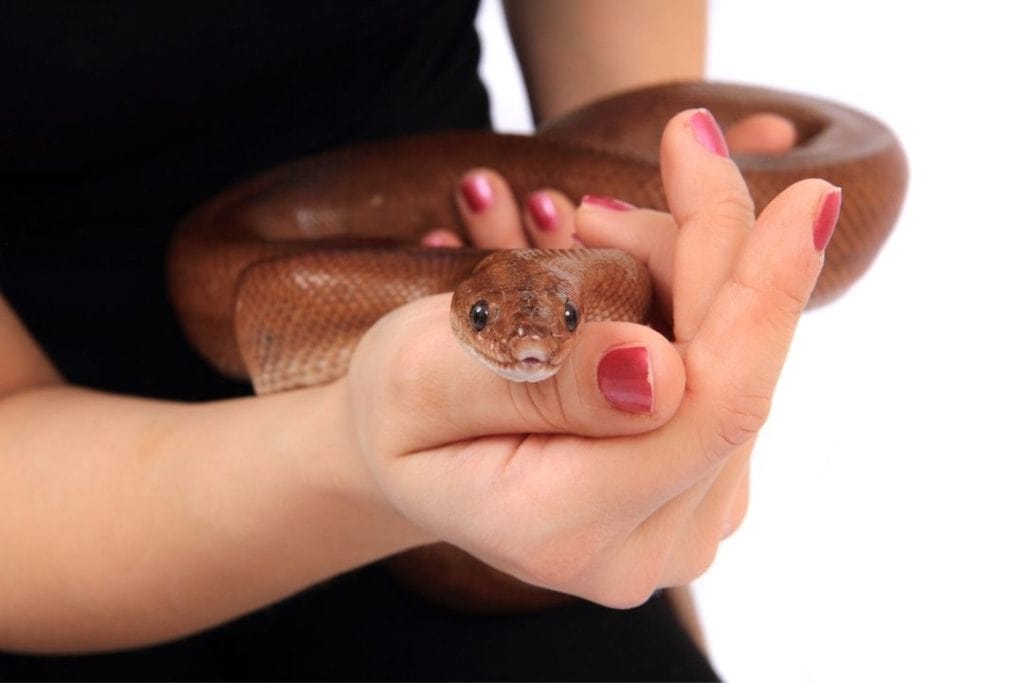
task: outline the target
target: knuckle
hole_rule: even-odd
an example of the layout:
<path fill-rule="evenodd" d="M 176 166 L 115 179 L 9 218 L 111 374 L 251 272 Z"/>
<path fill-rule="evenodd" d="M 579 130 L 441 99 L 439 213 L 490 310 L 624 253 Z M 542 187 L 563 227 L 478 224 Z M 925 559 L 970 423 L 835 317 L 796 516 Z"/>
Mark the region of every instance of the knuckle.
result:
<path fill-rule="evenodd" d="M 596 566 L 599 559 L 606 550 L 608 543 L 603 534 L 595 532 L 581 532 L 578 528 L 573 531 L 555 535 L 548 539 L 534 550 L 524 564 L 524 568 L 531 579 L 542 585 L 571 592 L 573 588 L 581 585 Z"/>
<path fill-rule="evenodd" d="M 806 295 L 784 281 L 768 278 L 760 282 L 755 282 L 742 279 L 734 274 L 730 282 L 731 287 L 737 291 L 737 295 L 750 302 L 754 322 L 767 323 L 789 330 L 806 306 Z"/>
<path fill-rule="evenodd" d="M 666 551 L 658 553 L 659 557 L 641 559 L 632 569 L 628 578 L 614 588 L 614 598 L 610 605 L 622 609 L 627 609 L 639 606 L 646 603 L 663 582 L 665 559 Z"/>
<path fill-rule="evenodd" d="M 554 382 L 525 383 L 507 382 L 511 403 L 524 424 L 541 424 L 550 432 L 557 432 L 566 429 L 570 421 L 560 394 Z"/>
<path fill-rule="evenodd" d="M 754 205 L 749 193 L 744 189 L 728 186 L 712 191 L 701 213 L 716 224 L 741 225 L 748 226 L 754 222 Z"/>
<path fill-rule="evenodd" d="M 379 369 L 380 374 L 377 378 L 377 383 L 386 389 L 388 396 L 399 401 L 414 401 L 424 393 L 422 388 L 430 378 L 423 376 L 431 371 L 429 364 L 412 364 L 397 362 L 386 362 Z M 400 334 L 398 329 L 389 333 L 383 330 L 391 342 L 385 347 L 391 358 L 395 360 L 414 357 L 423 350 L 417 350 L 417 340 L 411 335 Z"/>
<path fill-rule="evenodd" d="M 712 209 L 718 218 L 727 220 L 731 219 L 740 222 L 749 222 L 753 221 L 755 209 L 751 196 L 745 188 L 741 190 L 735 187 L 730 187 L 719 192 L 714 198 Z"/>
<path fill-rule="evenodd" d="M 741 527 L 746 517 L 748 508 L 745 495 L 743 499 L 731 506 L 722 525 L 721 538 L 723 540 L 729 537 Z"/>
<path fill-rule="evenodd" d="M 771 408 L 772 396 L 759 393 L 736 393 L 724 401 L 718 413 L 719 417 L 716 428 L 716 435 L 720 443 L 726 446 L 730 451 L 747 442 L 757 434 L 765 424 Z"/>
<path fill-rule="evenodd" d="M 689 583 L 704 574 L 711 566 L 716 558 L 720 540 L 719 533 L 702 533 L 698 542 L 694 543 L 688 554 L 685 575 L 685 583 Z"/>
<path fill-rule="evenodd" d="M 666 570 L 667 583 L 673 585 L 684 585 L 696 580 L 710 568 L 716 558 L 721 539 L 718 529 L 706 519 L 698 517 L 692 520 L 685 538 L 685 544 L 679 548 L 674 560 L 674 565 Z"/>
<path fill-rule="evenodd" d="M 609 607 L 620 609 L 631 609 L 642 605 L 647 602 L 659 587 L 659 581 L 645 577 L 632 578 L 613 588 L 607 599 L 597 601 Z"/>
<path fill-rule="evenodd" d="M 436 363 L 410 363 L 406 359 L 421 358 L 426 354 L 434 355 L 434 349 L 447 341 L 438 337 L 437 326 L 432 324 L 430 317 L 434 312 L 419 305 L 414 311 L 400 315 L 395 311 L 379 319 L 363 336 L 356 348 L 349 369 L 349 377 L 358 386 L 361 395 L 387 404 L 389 410 L 414 411 L 436 404 L 437 388 L 446 382 L 444 365 Z M 411 329 L 418 330 L 419 334 L 410 334 Z M 441 328 L 441 333 L 447 333 L 446 328 Z"/>
<path fill-rule="evenodd" d="M 756 280 L 751 277 L 750 273 L 734 273 L 729 284 L 752 304 L 756 319 L 768 322 L 786 330 L 791 329 L 806 306 L 810 293 L 811 287 L 808 283 L 813 283 L 813 272 L 809 269 L 805 272 L 771 272 Z"/>
<path fill-rule="evenodd" d="M 721 184 L 709 188 L 701 194 L 701 199 L 688 207 L 681 207 L 675 211 L 674 218 L 683 226 L 693 223 L 703 223 L 714 226 L 742 226 L 747 229 L 754 223 L 755 209 L 752 198 L 746 189 L 729 184 Z"/>
<path fill-rule="evenodd" d="M 565 589 L 577 584 L 590 566 L 592 557 L 575 544 L 547 543 L 524 561 L 524 570 L 531 580 L 540 585 L 556 589 Z"/>

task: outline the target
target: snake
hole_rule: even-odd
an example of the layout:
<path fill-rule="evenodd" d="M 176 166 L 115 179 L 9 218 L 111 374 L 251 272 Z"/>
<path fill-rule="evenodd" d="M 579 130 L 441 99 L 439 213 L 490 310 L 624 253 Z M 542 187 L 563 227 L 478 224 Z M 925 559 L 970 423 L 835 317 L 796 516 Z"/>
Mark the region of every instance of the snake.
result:
<path fill-rule="evenodd" d="M 544 125 L 532 136 L 461 130 L 418 134 L 330 150 L 264 171 L 204 201 L 182 219 L 168 247 L 168 293 L 188 340 L 211 365 L 226 376 L 250 380 L 257 395 L 330 382 L 343 376 L 359 339 L 379 318 L 413 299 L 453 291 L 451 320 L 455 338 L 493 370 L 514 381 L 540 381 L 554 374 L 589 320 L 646 320 L 651 294 L 646 269 L 621 251 L 592 249 L 491 251 L 468 248 L 424 248 L 418 240 L 429 231 L 443 226 L 464 233 L 452 191 L 465 171 L 485 166 L 501 172 L 519 201 L 536 188 L 551 188 L 577 201 L 586 194 L 613 197 L 639 207 L 667 211 L 659 166 L 660 137 L 669 119 L 684 109 L 706 107 L 724 128 L 753 113 L 772 112 L 792 120 L 798 136 L 794 148 L 782 154 L 733 154 L 757 212 L 791 183 L 816 176 L 843 188 L 843 206 L 809 305 L 820 305 L 837 298 L 865 273 L 896 223 L 907 185 L 907 160 L 894 132 L 872 115 L 823 98 L 746 85 L 700 81 L 656 84 L 605 97 Z M 532 609 L 561 603 L 565 596 L 519 582 L 452 546 L 437 544 L 401 553 L 390 561 L 394 575 L 429 599 L 462 609 L 492 611 Z"/>

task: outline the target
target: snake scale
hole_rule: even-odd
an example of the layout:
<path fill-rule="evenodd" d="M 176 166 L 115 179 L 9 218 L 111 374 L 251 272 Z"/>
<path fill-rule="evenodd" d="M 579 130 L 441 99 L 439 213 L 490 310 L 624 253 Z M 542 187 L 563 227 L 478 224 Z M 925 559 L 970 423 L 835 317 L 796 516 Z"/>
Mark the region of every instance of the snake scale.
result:
<path fill-rule="evenodd" d="M 806 177 L 822 177 L 843 188 L 843 208 L 811 302 L 814 306 L 836 298 L 866 271 L 895 223 L 907 184 L 907 162 L 897 139 L 885 125 L 865 114 L 830 101 L 755 87 L 700 82 L 656 85 L 600 100 L 547 125 L 534 137 L 468 131 L 421 135 L 343 148 L 274 168 L 217 195 L 186 215 L 173 240 L 168 255 L 169 292 L 184 330 L 196 349 L 217 369 L 230 376 L 250 379 L 259 394 L 326 382 L 344 375 L 351 352 L 363 332 L 384 313 L 416 298 L 455 289 L 489 253 L 472 249 L 424 249 L 414 246 L 426 230 L 460 225 L 451 192 L 466 169 L 492 167 L 503 174 L 519 198 L 542 186 L 560 190 L 576 201 L 585 194 L 615 197 L 638 206 L 666 210 L 658 164 L 659 137 L 668 119 L 685 108 L 707 107 L 724 128 L 752 112 L 776 112 L 795 122 L 798 145 L 785 155 L 735 155 L 758 211 L 787 186 Z M 388 561 L 395 575 L 430 598 L 458 608 L 491 611 L 530 609 L 560 603 L 565 596 L 525 585 L 490 568 L 454 547 L 439 544 L 403 553 Z M 603 256 L 582 251 L 572 256 L 597 282 L 619 283 L 629 278 L 607 272 Z M 556 313 L 575 327 L 572 296 L 559 295 Z M 480 322 L 475 299 L 456 312 L 473 325 Z M 611 285 L 596 298 L 614 303 L 626 295 Z M 529 366 L 537 365 L 536 349 L 519 352 Z M 594 314 L 610 318 L 634 315 L 620 312 Z M 526 255 L 525 264 L 542 256 L 539 251 Z"/>

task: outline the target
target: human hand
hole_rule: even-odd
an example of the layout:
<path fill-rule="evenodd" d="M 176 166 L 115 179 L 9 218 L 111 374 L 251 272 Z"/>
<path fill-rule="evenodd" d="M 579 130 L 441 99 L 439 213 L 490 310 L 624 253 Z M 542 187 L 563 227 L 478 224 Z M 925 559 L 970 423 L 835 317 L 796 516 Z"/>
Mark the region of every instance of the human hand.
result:
<path fill-rule="evenodd" d="M 660 310 L 672 328 L 673 342 L 646 327 L 621 323 L 591 323 L 561 373 L 539 384 L 513 384 L 492 375 L 457 348 L 448 329 L 447 295 L 421 300 L 384 318 L 361 341 L 346 379 L 350 437 L 384 498 L 421 532 L 420 541 L 447 540 L 520 579 L 615 607 L 639 604 L 657 587 L 689 582 L 708 566 L 722 537 L 737 525 L 745 506 L 746 455 L 765 418 L 791 335 L 822 264 L 822 241 L 834 224 L 839 195 L 824 181 L 804 181 L 784 192 L 755 223 L 750 199 L 735 166 L 720 154 L 705 114 L 689 111 L 672 120 L 665 134 L 663 168 L 672 216 L 641 210 L 613 210 L 593 198 L 578 211 L 575 227 L 585 244 L 625 248 L 651 267 Z"/>
<path fill-rule="evenodd" d="M 537 188 L 519 205 L 507 181 L 493 169 L 479 168 L 467 171 L 463 176 L 455 194 L 456 203 L 471 244 L 479 248 L 511 249 L 531 246 L 541 248 L 568 248 L 581 245 L 574 232 L 575 205 L 564 193 L 548 188 Z M 742 154 L 782 154 L 797 144 L 797 131 L 792 121 L 778 114 L 762 112 L 744 117 L 726 129 L 724 135 L 729 151 Z M 422 237 L 423 246 L 440 247 L 460 247 L 464 242 L 455 231 L 438 228 Z"/>

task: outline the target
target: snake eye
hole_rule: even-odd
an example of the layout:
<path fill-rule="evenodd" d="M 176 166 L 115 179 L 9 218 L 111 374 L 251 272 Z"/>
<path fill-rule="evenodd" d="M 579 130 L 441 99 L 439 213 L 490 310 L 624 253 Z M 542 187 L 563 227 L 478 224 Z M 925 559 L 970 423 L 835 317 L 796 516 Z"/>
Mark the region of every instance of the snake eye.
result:
<path fill-rule="evenodd" d="M 564 317 L 567 329 L 571 332 L 575 330 L 579 323 L 579 312 L 576 306 L 571 301 L 567 300 L 565 304 Z"/>
<path fill-rule="evenodd" d="M 469 316 L 471 324 L 476 331 L 481 331 L 486 325 L 488 321 L 488 305 L 486 301 L 482 299 L 476 302 L 470 309 Z"/>

